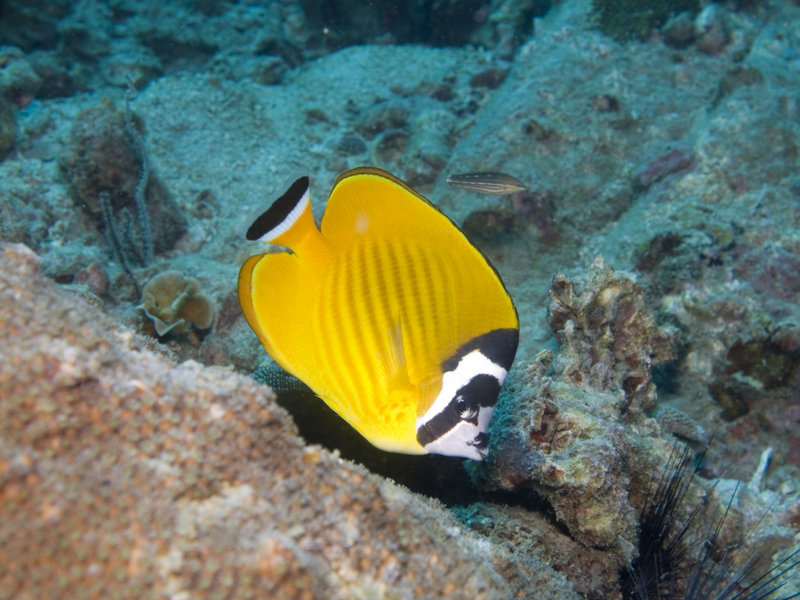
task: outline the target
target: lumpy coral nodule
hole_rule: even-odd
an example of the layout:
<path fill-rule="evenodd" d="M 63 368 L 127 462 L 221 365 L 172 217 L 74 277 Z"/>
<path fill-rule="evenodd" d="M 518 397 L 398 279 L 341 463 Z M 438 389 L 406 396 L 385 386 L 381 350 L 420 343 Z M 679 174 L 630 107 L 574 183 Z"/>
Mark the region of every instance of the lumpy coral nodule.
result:
<path fill-rule="evenodd" d="M 616 273 L 603 261 L 598 259 L 584 278 L 570 279 L 558 274 L 551 284 L 549 314 L 551 326 L 562 349 L 558 357 L 565 380 L 572 384 L 607 391 L 624 391 L 626 409 L 653 409 L 655 401 L 655 388 L 650 373 L 651 365 L 669 360 L 673 354 L 671 332 L 658 326 L 645 302 L 643 290 L 631 277 Z"/>

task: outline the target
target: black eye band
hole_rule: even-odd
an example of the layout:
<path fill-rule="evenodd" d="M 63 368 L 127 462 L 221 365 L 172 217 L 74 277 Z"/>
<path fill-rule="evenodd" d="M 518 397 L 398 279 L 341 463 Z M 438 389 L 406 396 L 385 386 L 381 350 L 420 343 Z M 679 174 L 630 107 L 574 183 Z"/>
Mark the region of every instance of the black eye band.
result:
<path fill-rule="evenodd" d="M 461 359 L 474 350 L 478 350 L 491 361 L 499 365 L 507 371 L 511 368 L 517 349 L 519 338 L 519 331 L 515 329 L 496 329 L 470 340 L 456 351 L 453 356 L 443 362 L 441 366 L 443 372 L 453 371 Z"/>
<path fill-rule="evenodd" d="M 500 390 L 501 385 L 497 378 L 493 376 L 485 374 L 481 374 L 474 377 L 464 386 L 457 391 L 456 398 L 462 395 L 466 400 L 468 405 L 476 405 L 482 407 L 493 407 L 496 405 Z"/>

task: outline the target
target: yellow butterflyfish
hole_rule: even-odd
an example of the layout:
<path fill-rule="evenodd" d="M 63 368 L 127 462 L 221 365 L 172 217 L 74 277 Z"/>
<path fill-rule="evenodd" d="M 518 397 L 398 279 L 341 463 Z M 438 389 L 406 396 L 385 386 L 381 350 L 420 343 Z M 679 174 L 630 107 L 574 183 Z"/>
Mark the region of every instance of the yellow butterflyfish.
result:
<path fill-rule="evenodd" d="M 518 344 L 519 324 L 516 309 L 493 266 L 453 223 L 430 202 L 394 176 L 375 168 L 362 167 L 345 172 L 335 182 L 319 227 L 314 223 L 309 200 L 309 177 L 301 177 L 250 226 L 246 238 L 283 246 L 288 250 L 249 257 L 240 270 L 238 292 L 245 318 L 271 356 L 288 372 L 305 382 L 317 395 L 375 446 L 384 450 L 412 454 L 434 453 L 482 460 L 488 452 L 488 427 L 501 386 L 513 361 Z"/>

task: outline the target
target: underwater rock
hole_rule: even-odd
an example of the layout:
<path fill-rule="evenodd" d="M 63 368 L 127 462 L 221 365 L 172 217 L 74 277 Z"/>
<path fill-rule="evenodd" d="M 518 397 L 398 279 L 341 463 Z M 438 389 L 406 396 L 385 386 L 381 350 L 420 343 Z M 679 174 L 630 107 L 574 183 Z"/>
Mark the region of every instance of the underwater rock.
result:
<path fill-rule="evenodd" d="M 453 510 L 465 524 L 473 530 L 490 539 L 492 543 L 506 547 L 520 557 L 541 559 L 558 572 L 566 574 L 576 592 L 586 599 L 597 600 L 608 600 L 618 597 L 618 566 L 614 555 L 601 549 L 589 547 L 574 539 L 561 527 L 552 522 L 543 507 L 536 508 L 536 500 L 532 500 L 525 506 L 504 505 L 487 502 L 474 503 L 466 507 L 457 507 Z M 537 598 L 530 593 L 528 597 Z"/>
<path fill-rule="evenodd" d="M 561 230 L 557 216 L 558 199 L 551 189 L 539 187 L 535 189 L 518 192 L 510 196 L 511 206 L 520 224 L 530 233 L 534 233 L 539 241 L 548 245 L 556 242 L 561 234 Z"/>
<path fill-rule="evenodd" d="M 468 214 L 462 224 L 463 231 L 472 239 L 480 239 L 488 241 L 499 241 L 514 235 L 527 234 L 537 239 L 540 243 L 551 244 L 557 240 L 560 234 L 556 217 L 556 199 L 550 190 L 549 189 L 522 190 L 507 195 L 508 205 L 476 209 Z M 455 185 L 450 181 L 453 177 L 448 177 L 448 183 Z M 466 175 L 481 175 L 478 173 Z"/>
<path fill-rule="evenodd" d="M 739 88 L 745 86 L 754 86 L 763 84 L 764 80 L 764 76 L 758 68 L 745 65 L 738 65 L 728 70 L 721 79 L 715 96 L 712 102 L 712 107 L 715 107 Z"/>
<path fill-rule="evenodd" d="M 672 357 L 671 333 L 658 327 L 644 299 L 643 291 L 630 276 L 615 272 L 603 261 L 597 258 L 587 274 L 572 279 L 558 274 L 553 280 L 550 292 L 549 322 L 559 344 L 558 354 L 543 350 L 522 376 L 522 388 L 515 390 L 515 403 L 500 402 L 495 412 L 489 455 L 485 462 L 468 467 L 480 485 L 489 489 L 531 491 L 551 505 L 556 517 L 579 543 L 596 548 L 606 548 L 614 559 L 605 563 L 604 581 L 616 582 L 616 570 L 631 561 L 638 533 L 636 512 L 629 499 L 634 478 L 642 485 L 633 469 L 633 450 L 642 445 L 638 437 L 658 428 L 644 413 L 654 407 L 656 394 L 650 367 Z"/>
<path fill-rule="evenodd" d="M 30 102 L 36 95 L 41 84 L 41 79 L 35 71 L 27 58 L 19 48 L 12 46 L 0 46 L 0 95 L 21 106 Z"/>
<path fill-rule="evenodd" d="M 397 129 L 405 129 L 407 125 L 411 108 L 408 100 L 398 99 L 392 99 L 375 104 L 365 110 L 358 115 L 356 125 L 356 130 L 369 140 L 386 131 Z"/>
<path fill-rule="evenodd" d="M 694 23 L 694 34 L 697 48 L 703 52 L 714 55 L 720 53 L 729 42 L 731 37 L 728 25 L 723 17 L 722 10 L 717 4 L 708 4 L 697 16 Z"/>
<path fill-rule="evenodd" d="M 602 392 L 623 392 L 626 411 L 652 410 L 655 402 L 655 390 L 650 371 L 653 365 L 666 361 L 673 357 L 672 331 L 658 326 L 645 300 L 642 288 L 629 276 L 615 272 L 601 259 L 597 259 L 584 277 L 571 280 L 562 275 L 557 275 L 551 284 L 548 318 L 559 344 L 556 366 L 566 382 L 576 386 Z"/>
<path fill-rule="evenodd" d="M 688 441 L 701 451 L 706 449 L 710 440 L 708 435 L 702 426 L 688 415 L 682 411 L 662 402 L 656 408 L 653 415 L 659 423 L 662 429 Z"/>
<path fill-rule="evenodd" d="M 91 264 L 77 272 L 74 279 L 74 283 L 81 285 L 85 285 L 89 291 L 95 296 L 100 297 L 105 296 L 108 290 L 109 280 L 105 269 L 96 263 Z"/>
<path fill-rule="evenodd" d="M 679 292 L 683 285 L 701 276 L 706 265 L 700 258 L 703 252 L 711 253 L 709 238 L 696 231 L 682 232 L 664 230 L 658 233 L 644 243 L 634 254 L 635 267 L 646 286 L 649 296 L 655 303 L 666 294 Z M 709 257 L 709 262 L 714 263 L 713 259 Z"/>
<path fill-rule="evenodd" d="M 683 12 L 670 18 L 661 29 L 661 33 L 664 39 L 664 43 L 671 47 L 681 49 L 689 46 L 695 39 L 695 24 L 690 14 L 686 12 Z"/>
<path fill-rule="evenodd" d="M 598 29 L 618 41 L 627 41 L 635 39 L 642 40 L 646 39 L 654 29 L 660 27 L 672 16 L 685 12 L 695 15 L 700 9 L 699 0 L 592 0 L 592 8 Z"/>
<path fill-rule="evenodd" d="M 101 196 L 106 193 L 110 201 L 111 211 L 125 229 L 131 226 L 132 214 L 136 214 L 135 197 L 137 186 L 143 173 L 142 162 L 132 141 L 126 132 L 124 112 L 117 109 L 111 99 L 103 98 L 100 105 L 82 111 L 74 123 L 67 142 L 58 158 L 59 166 L 70 186 L 76 203 L 88 210 L 99 227 L 103 227 Z M 169 250 L 186 230 L 186 220 L 168 190 L 155 173 L 150 172 L 145 192 L 146 204 L 150 219 L 153 245 L 157 253 Z"/>
<path fill-rule="evenodd" d="M 15 109 L 9 101 L 0 96 L 0 161 L 4 158 L 7 152 L 13 148 L 17 138 L 18 127 Z"/>
<path fill-rule="evenodd" d="M 781 449 L 772 458 L 774 486 L 799 473 L 800 461 L 792 464 L 790 448 L 796 437 L 796 421 L 792 416 L 800 383 L 800 329 L 791 311 L 796 295 L 791 294 L 794 258 L 783 264 L 780 249 L 745 250 L 738 248 L 740 255 L 733 268 L 736 286 L 709 277 L 702 287 L 693 285 L 679 294 L 665 297 L 662 301 L 663 312 L 681 329 L 681 346 L 676 368 L 682 374 L 674 394 L 692 399 L 698 411 L 692 415 L 712 438 L 725 441 L 708 460 L 708 472 L 746 478 L 758 460 L 757 449 L 769 446 Z M 772 288 L 781 281 L 780 290 Z M 786 266 L 785 276 L 780 271 Z"/>
<path fill-rule="evenodd" d="M 446 162 L 451 148 L 451 134 L 457 122 L 449 110 L 442 108 L 439 102 L 418 98 L 413 101 L 406 99 L 381 102 L 364 111 L 357 117 L 356 130 L 368 140 L 373 140 L 370 150 L 371 162 L 380 167 L 400 175 L 413 187 L 424 187 L 433 183 Z"/>
<path fill-rule="evenodd" d="M 73 56 L 83 59 L 97 60 L 109 55 L 113 50 L 112 21 L 114 16 L 110 8 L 98 2 L 77 5 L 70 13 L 60 20 L 58 27 L 60 49 Z"/>
<path fill-rule="evenodd" d="M 512 492 L 516 495 L 532 494 L 551 506 L 559 526 L 578 544 L 605 551 L 601 564 L 596 565 L 597 586 L 605 592 L 594 597 L 612 597 L 618 570 L 631 560 L 637 536 L 637 515 L 630 502 L 631 475 L 628 464 L 629 443 L 620 416 L 624 402 L 621 393 L 597 392 L 567 384 L 555 377 L 546 376 L 553 355 L 542 353 L 524 375 L 524 387 L 516 392 L 517 400 L 513 403 L 500 402 L 494 416 L 489 456 L 481 463 L 467 466 L 480 488 Z"/>
<path fill-rule="evenodd" d="M 436 597 L 490 600 L 525 596 L 532 588 L 544 600 L 579 600 L 563 577 L 538 560 L 527 560 L 464 529 L 447 510 L 318 447 L 306 446 L 269 389 L 224 368 L 204 368 L 192 360 L 176 365 L 154 345 L 58 287 L 37 272 L 37 257 L 23 245 L 4 245 L 0 247 L 0 324 L 14 344 L 0 347 L 0 540 L 1 585 L 21 597 L 51 598 L 85 596 L 150 598 L 183 595 L 206 599 L 220 596 L 285 598 Z"/>
<path fill-rule="evenodd" d="M 235 68 L 233 70 L 235 79 L 240 79 L 236 75 L 243 75 L 259 83 L 266 85 L 274 85 L 280 83 L 283 77 L 289 69 L 287 63 L 279 56 L 265 55 L 267 56 L 260 56 L 241 58 L 237 61 L 234 61 Z"/>
<path fill-rule="evenodd" d="M 57 51 L 36 51 L 26 56 L 36 75 L 41 79 L 36 92 L 36 97 L 45 99 L 71 96 L 86 86 L 84 80 L 87 70 L 86 65 L 74 65 L 62 60 Z"/>
<path fill-rule="evenodd" d="M 409 134 L 403 129 L 389 129 L 380 134 L 374 142 L 370 150 L 370 159 L 373 164 L 381 165 L 385 169 L 396 172 L 398 171 L 409 142 Z"/>
<path fill-rule="evenodd" d="M 2 5 L 2 19 L 0 19 L 0 38 L 26 51 L 42 48 L 54 48 L 58 41 L 58 23 L 76 4 L 70 0 L 5 0 Z"/>
<path fill-rule="evenodd" d="M 534 17 L 542 17 L 549 11 L 552 3 L 550 0 L 496 0 L 485 4 L 475 11 L 473 18 L 481 26 L 472 34 L 471 41 L 474 45 L 492 49 L 498 58 L 512 60 L 522 41 L 533 33 Z"/>
<path fill-rule="evenodd" d="M 519 231 L 517 216 L 513 211 L 504 207 L 479 209 L 472 212 L 466 217 L 461 227 L 465 234 L 472 240 L 500 240 Z"/>
<path fill-rule="evenodd" d="M 680 148 L 675 148 L 668 151 L 651 161 L 642 166 L 634 176 L 634 186 L 640 189 L 644 189 L 649 187 L 666 176 L 686 169 L 692 166 L 696 158 L 693 153 Z"/>
<path fill-rule="evenodd" d="M 594 110 L 599 113 L 618 112 L 620 109 L 620 101 L 615 95 L 609 94 L 596 94 L 591 97 L 591 105 Z"/>
<path fill-rule="evenodd" d="M 411 118 L 409 124 L 411 133 L 404 157 L 404 170 L 405 178 L 410 185 L 417 188 L 432 184 L 436 179 L 444 166 L 450 153 L 451 143 L 451 135 L 456 123 L 455 119 L 449 110 L 442 108 L 428 108 L 422 110 Z"/>
<path fill-rule="evenodd" d="M 351 156 L 364 154 L 367 150 L 366 144 L 360 136 L 351 134 L 346 134 L 340 137 L 336 145 L 336 151 L 340 154 L 346 156 Z"/>
<path fill-rule="evenodd" d="M 478 87 L 482 87 L 490 89 L 496 89 L 503 83 L 508 75 L 509 65 L 493 65 L 474 75 L 470 79 L 470 86 L 474 88 Z"/>
<path fill-rule="evenodd" d="M 114 52 L 100 62 L 100 72 L 104 80 L 109 84 L 122 88 L 131 86 L 135 89 L 141 89 L 150 82 L 163 74 L 163 70 L 160 60 L 151 50 L 136 43 L 127 42 L 123 44 L 118 44 Z"/>

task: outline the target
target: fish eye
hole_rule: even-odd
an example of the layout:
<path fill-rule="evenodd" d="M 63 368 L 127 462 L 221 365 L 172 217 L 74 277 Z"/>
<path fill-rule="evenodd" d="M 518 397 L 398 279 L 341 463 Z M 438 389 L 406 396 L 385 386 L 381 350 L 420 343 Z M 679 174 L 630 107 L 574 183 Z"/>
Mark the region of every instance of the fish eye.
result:
<path fill-rule="evenodd" d="M 466 421 L 473 420 L 477 415 L 478 411 L 476 407 L 465 399 L 463 395 L 459 395 L 455 397 L 456 403 L 456 412 L 461 419 Z"/>

